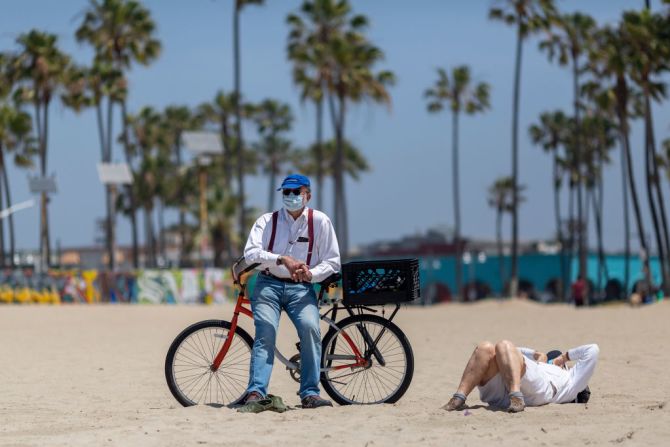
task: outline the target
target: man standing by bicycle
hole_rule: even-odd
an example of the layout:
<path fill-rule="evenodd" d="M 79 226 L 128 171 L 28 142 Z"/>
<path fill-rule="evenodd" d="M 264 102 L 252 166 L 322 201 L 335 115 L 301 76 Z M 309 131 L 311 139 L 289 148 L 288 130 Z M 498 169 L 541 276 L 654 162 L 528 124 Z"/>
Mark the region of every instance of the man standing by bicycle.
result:
<path fill-rule="evenodd" d="M 295 174 L 286 177 L 278 190 L 282 190 L 283 208 L 272 213 L 266 213 L 257 219 L 250 233 L 244 252 L 247 263 L 259 263 L 261 271 L 257 278 L 253 294 L 250 299 L 254 318 L 255 338 L 252 351 L 249 382 L 245 404 L 266 397 L 274 360 L 274 351 L 281 310 L 285 310 L 296 328 L 300 341 L 300 373 L 301 383 L 299 393 L 303 408 L 314 408 L 333 405 L 330 401 L 319 397 L 319 386 L 321 355 L 320 315 L 318 311 L 316 295 L 312 285 L 325 279 L 332 274 L 340 271 L 340 258 L 338 242 L 330 219 L 323 213 L 306 206 L 311 198 L 310 181 L 306 176 Z"/>

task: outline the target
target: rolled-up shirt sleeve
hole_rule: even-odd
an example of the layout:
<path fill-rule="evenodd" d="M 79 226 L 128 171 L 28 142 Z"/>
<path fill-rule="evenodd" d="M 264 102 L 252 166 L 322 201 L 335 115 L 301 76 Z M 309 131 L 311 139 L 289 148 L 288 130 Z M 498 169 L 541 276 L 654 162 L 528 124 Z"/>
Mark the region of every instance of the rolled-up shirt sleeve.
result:
<path fill-rule="evenodd" d="M 599 356 L 599 346 L 596 344 L 589 344 L 573 348 L 568 350 L 568 355 L 571 361 L 577 362 L 570 370 L 572 378 L 569 391 L 566 394 L 569 401 L 573 400 L 579 392 L 586 388 L 595 370 Z"/>
<path fill-rule="evenodd" d="M 315 242 L 315 249 L 318 250 L 318 259 L 320 260 L 318 264 L 310 268 L 312 275 L 311 283 L 316 283 L 321 282 L 334 273 L 341 271 L 341 264 L 339 247 L 334 228 L 329 218 L 324 215 L 324 218 L 321 220 L 320 229 L 317 234 L 317 238 Z"/>
<path fill-rule="evenodd" d="M 521 353 L 523 355 L 527 358 L 531 360 L 535 360 L 534 357 L 535 350 L 530 348 L 524 347 L 518 347 L 518 349 Z"/>
<path fill-rule="evenodd" d="M 251 229 L 245 248 L 244 253 L 245 260 L 250 264 L 259 263 L 263 268 L 275 266 L 279 255 L 265 250 L 264 237 L 265 229 L 272 217 L 272 213 L 267 213 L 258 218 Z"/>

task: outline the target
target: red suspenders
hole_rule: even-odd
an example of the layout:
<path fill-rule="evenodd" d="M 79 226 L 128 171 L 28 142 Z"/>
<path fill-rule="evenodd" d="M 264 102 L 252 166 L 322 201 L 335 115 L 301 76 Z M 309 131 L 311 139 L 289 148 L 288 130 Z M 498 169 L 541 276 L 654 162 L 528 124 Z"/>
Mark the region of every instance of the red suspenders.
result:
<path fill-rule="evenodd" d="M 278 220 L 279 211 L 275 211 L 272 215 L 272 229 L 270 241 L 268 247 L 268 252 L 272 252 L 274 246 L 274 242 L 276 233 L 276 229 Z"/>
<path fill-rule="evenodd" d="M 310 264 L 313 250 L 314 238 L 313 211 L 310 207 L 308 210 L 308 234 L 309 242 L 306 263 L 309 267 Z M 267 251 L 273 252 L 275 238 L 278 219 L 279 215 L 279 211 L 275 211 L 272 215 L 272 230 L 270 239 Z"/>
<path fill-rule="evenodd" d="M 308 251 L 306 261 L 307 265 L 309 268 L 312 255 L 314 237 L 313 218 L 313 209 L 310 208 L 308 211 L 308 236 L 309 240 L 308 245 Z"/>

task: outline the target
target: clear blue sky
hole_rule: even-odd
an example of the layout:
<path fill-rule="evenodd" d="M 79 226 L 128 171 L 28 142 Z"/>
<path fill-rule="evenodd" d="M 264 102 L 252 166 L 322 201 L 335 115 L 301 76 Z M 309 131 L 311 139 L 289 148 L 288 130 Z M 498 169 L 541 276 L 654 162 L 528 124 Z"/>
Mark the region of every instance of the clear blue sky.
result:
<path fill-rule="evenodd" d="M 448 114 L 428 115 L 422 93 L 436 79 L 435 68 L 469 64 L 476 79 L 492 84 L 491 110 L 485 115 L 461 119 L 462 220 L 465 236 L 493 239 L 495 213 L 487 206 L 486 190 L 496 177 L 510 174 L 511 111 L 515 34 L 508 26 L 487 19 L 490 0 L 352 1 L 355 12 L 367 14 L 371 21 L 370 37 L 387 54 L 383 67 L 395 72 L 398 84 L 392 88 L 392 110 L 365 104 L 352 109 L 347 125 L 347 137 L 364 152 L 374 170 L 357 182 L 347 181 L 352 244 L 395 238 L 439 225 L 453 225 L 451 192 L 450 121 Z M 155 19 L 164 50 L 159 60 L 149 67 L 135 67 L 130 75 L 130 112 L 146 105 L 161 108 L 173 103 L 194 106 L 212 99 L 218 89 L 232 90 L 232 0 L 195 0 L 183 1 L 145 0 Z M 49 170 L 57 174 L 59 191 L 50 206 L 52 242 L 59 240 L 63 246 L 92 244 L 95 232 L 94 219 L 104 216 L 104 196 L 95 168 L 100 156 L 93 111 L 78 115 L 56 103 L 51 111 Z M 554 233 L 549 157 L 530 143 L 526 128 L 544 111 L 560 108 L 571 112 L 571 80 L 568 70 L 549 63 L 533 39 L 525 44 L 522 79 L 520 150 L 521 183 L 527 185 L 527 200 L 520 212 L 521 239 L 548 238 Z M 285 50 L 287 30 L 285 16 L 298 8 L 300 0 L 268 0 L 266 7 L 247 7 L 242 16 L 242 86 L 244 95 L 254 102 L 270 96 L 291 104 L 297 119 L 291 136 L 300 145 L 311 143 L 314 133 L 314 115 L 312 107 L 300 104 L 297 89 L 293 86 Z M 16 36 L 35 27 L 58 34 L 61 47 L 81 63 L 91 62 L 91 49 L 78 45 L 73 36 L 87 2 L 82 0 L 0 0 L 0 52 L 13 49 Z M 621 190 L 617 151 L 613 153 L 614 164 L 606 170 L 605 241 L 609 250 L 623 247 L 623 226 L 620 214 Z M 565 0 L 557 3 L 564 12 L 580 8 L 601 23 L 616 21 L 623 9 L 642 8 L 644 0 Z M 18 248 L 36 248 L 38 239 L 38 207 L 16 214 Z M 262 210 L 266 202 L 267 178 L 250 176 L 247 180 L 251 203 Z M 669 136 L 670 112 L 666 104 L 655 108 L 656 137 L 659 141 Z M 25 172 L 10 171 L 15 203 L 30 198 Z M 636 122 L 632 138 L 638 181 L 642 187 L 642 129 Z M 119 242 L 130 242 L 129 222 L 119 217 Z M 325 212 L 331 211 L 332 191 L 327 186 Z M 121 147 L 116 147 L 115 160 L 122 161 Z M 654 0 L 651 7 L 661 6 Z"/>

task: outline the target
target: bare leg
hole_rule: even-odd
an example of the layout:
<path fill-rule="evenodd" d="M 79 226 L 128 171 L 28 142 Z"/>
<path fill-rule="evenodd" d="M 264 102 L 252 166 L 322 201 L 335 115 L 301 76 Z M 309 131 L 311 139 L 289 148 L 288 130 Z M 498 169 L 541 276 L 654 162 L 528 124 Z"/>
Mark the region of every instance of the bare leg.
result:
<path fill-rule="evenodd" d="M 496 344 L 495 349 L 496 354 L 495 358 L 501 375 L 509 391 L 510 403 L 508 411 L 514 413 L 524 411 L 525 405 L 522 393 L 520 391 L 520 384 L 521 378 L 525 373 L 525 366 L 524 357 L 516 347 L 510 341 L 501 341 Z"/>
<path fill-rule="evenodd" d="M 467 396 L 478 385 L 482 386 L 497 374 L 498 370 L 498 365 L 496 361 L 496 353 L 494 345 L 489 342 L 480 342 L 477 346 L 471 356 L 464 370 L 457 392 Z"/>
<path fill-rule="evenodd" d="M 523 356 L 513 343 L 504 340 L 499 342 L 495 346 L 495 361 L 505 383 L 510 392 L 516 392 L 520 391 L 520 384 L 521 378 L 525 372 L 525 364 Z"/>
<path fill-rule="evenodd" d="M 496 375 L 498 371 L 498 366 L 495 359 L 496 355 L 494 345 L 489 342 L 481 342 L 477 346 L 471 356 L 465 368 L 459 385 L 457 391 L 446 404 L 441 408 L 450 411 L 455 411 L 464 408 L 467 395 L 478 385 L 484 385 Z"/>

